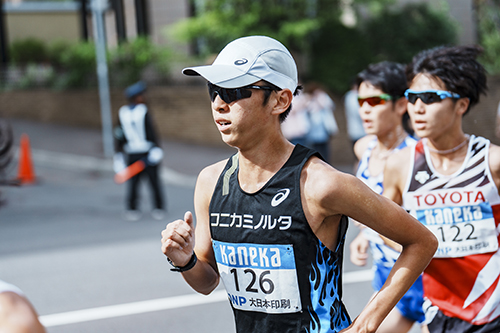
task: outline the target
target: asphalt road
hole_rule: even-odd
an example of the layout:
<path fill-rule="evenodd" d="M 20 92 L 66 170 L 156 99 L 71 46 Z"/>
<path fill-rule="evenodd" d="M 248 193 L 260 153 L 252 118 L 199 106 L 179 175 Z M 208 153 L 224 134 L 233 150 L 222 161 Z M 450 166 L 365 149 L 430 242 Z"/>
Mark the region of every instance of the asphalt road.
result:
<path fill-rule="evenodd" d="M 112 179 L 111 162 L 105 160 L 91 148 L 99 143 L 98 132 L 22 122 L 14 122 L 15 135 L 25 131 L 30 132 L 37 184 L 17 187 L 0 187 L 0 193 L 7 203 L 0 207 L 0 278 L 21 288 L 33 303 L 49 333 L 70 332 L 196 332 L 203 333 L 207 332 L 234 333 L 232 313 L 221 285 L 211 296 L 199 296 L 185 283 L 180 275 L 169 271 L 170 267 L 160 249 L 160 233 L 168 222 L 182 217 L 185 211 L 194 209 L 192 203 L 195 176 L 202 166 L 230 155 L 230 150 L 193 146 L 165 141 L 166 159 L 161 173 L 167 199 L 168 213 L 163 221 L 154 220 L 150 215 L 151 202 L 147 188 L 142 186 L 142 208 L 144 212 L 141 221 L 131 222 L 123 219 L 125 185 L 115 185 Z M 372 294 L 369 267 L 357 268 L 349 262 L 346 248 L 344 283 L 344 301 L 353 319 L 360 312 Z M 348 244 L 356 230 L 352 226 L 348 234 Z M 70 145 L 67 136 L 78 137 Z"/>

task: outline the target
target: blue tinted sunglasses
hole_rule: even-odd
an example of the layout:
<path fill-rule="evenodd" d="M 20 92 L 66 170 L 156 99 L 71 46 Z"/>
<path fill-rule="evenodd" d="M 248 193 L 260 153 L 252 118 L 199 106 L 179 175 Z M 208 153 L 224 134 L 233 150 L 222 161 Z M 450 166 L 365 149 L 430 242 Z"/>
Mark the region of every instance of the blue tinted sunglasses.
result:
<path fill-rule="evenodd" d="M 440 102 L 446 98 L 450 98 L 457 99 L 462 97 L 456 93 L 450 92 L 449 91 L 435 90 L 416 91 L 409 89 L 407 89 L 404 94 L 404 95 L 411 104 L 416 104 L 417 99 L 421 99 L 422 102 L 426 104 L 431 104 L 436 102 Z"/>
<path fill-rule="evenodd" d="M 266 86 L 250 85 L 238 88 L 223 88 L 208 82 L 208 88 L 211 101 L 214 102 L 217 94 L 225 103 L 228 104 L 238 100 L 247 98 L 251 97 L 252 93 L 250 89 L 271 90 L 276 90 L 274 87 Z"/>

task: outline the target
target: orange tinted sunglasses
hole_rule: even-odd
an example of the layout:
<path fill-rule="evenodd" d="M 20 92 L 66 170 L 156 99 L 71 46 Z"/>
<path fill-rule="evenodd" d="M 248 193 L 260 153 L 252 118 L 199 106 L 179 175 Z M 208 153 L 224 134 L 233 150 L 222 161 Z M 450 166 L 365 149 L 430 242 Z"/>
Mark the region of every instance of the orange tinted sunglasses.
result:
<path fill-rule="evenodd" d="M 380 94 L 380 95 L 363 98 L 358 97 L 358 101 L 360 108 L 366 101 L 370 106 L 374 107 L 373 106 L 381 105 L 386 103 L 386 101 L 392 100 L 392 99 L 391 95 L 387 94 Z"/>

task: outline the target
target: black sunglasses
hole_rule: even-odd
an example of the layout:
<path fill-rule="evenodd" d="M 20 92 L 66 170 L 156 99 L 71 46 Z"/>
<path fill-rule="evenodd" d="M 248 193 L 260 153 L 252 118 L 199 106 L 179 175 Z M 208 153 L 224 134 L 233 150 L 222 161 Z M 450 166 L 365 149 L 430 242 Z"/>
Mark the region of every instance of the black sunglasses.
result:
<path fill-rule="evenodd" d="M 252 93 L 250 89 L 255 89 L 272 91 L 277 89 L 269 86 L 250 85 L 238 88 L 223 88 L 208 82 L 208 88 L 211 101 L 214 102 L 217 94 L 224 102 L 228 104 L 238 100 L 247 98 L 251 97 Z"/>
<path fill-rule="evenodd" d="M 439 102 L 446 98 L 458 99 L 462 97 L 455 93 L 447 91 L 437 90 L 418 91 L 407 89 L 405 92 L 405 96 L 411 104 L 415 104 L 418 99 L 421 99 L 422 102 L 426 104 L 430 104 L 434 103 Z"/>

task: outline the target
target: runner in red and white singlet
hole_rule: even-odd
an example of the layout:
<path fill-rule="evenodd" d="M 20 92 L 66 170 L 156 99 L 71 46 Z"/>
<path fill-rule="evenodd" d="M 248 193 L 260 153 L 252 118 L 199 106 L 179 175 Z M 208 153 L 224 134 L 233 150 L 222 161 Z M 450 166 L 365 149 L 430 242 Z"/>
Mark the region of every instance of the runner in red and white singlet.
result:
<path fill-rule="evenodd" d="M 489 139 L 464 133 L 462 127 L 464 115 L 479 102 L 479 96 L 487 91 L 486 72 L 477 59 L 482 49 L 472 46 L 440 47 L 423 51 L 415 56 L 406 71 L 409 88 L 405 93 L 408 103 L 408 110 L 415 133 L 421 139 L 415 147 L 401 151 L 389 158 L 384 173 L 384 195 L 403 206 L 435 235 L 439 242 L 438 250 L 423 274 L 425 322 L 430 333 L 496 333 L 500 332 L 500 253 L 499 249 L 500 197 L 500 147 L 490 143 Z"/>
<path fill-rule="evenodd" d="M 462 167 L 451 176 L 442 175 L 437 172 L 430 161 L 429 150 L 422 139 L 413 150 L 413 169 L 408 180 L 407 188 L 403 195 L 403 206 L 415 217 L 435 234 L 440 243 L 438 250 L 425 272 L 423 281 L 427 298 L 447 316 L 460 318 L 476 325 L 484 324 L 500 315 L 500 255 L 499 249 L 500 196 L 491 175 L 488 163 L 489 140 L 480 137 L 470 136 L 467 155 Z"/>

